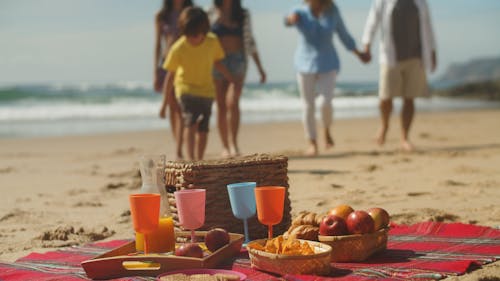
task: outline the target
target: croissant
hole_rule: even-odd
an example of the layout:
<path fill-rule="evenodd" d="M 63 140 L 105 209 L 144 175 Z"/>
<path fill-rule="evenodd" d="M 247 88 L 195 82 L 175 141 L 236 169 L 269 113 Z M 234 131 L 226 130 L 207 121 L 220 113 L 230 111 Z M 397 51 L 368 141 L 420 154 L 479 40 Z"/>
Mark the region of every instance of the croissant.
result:
<path fill-rule="evenodd" d="M 292 225 L 283 235 L 284 238 L 287 239 L 289 238 L 302 239 L 314 241 L 318 241 L 319 227 L 314 226 L 310 225 Z"/>

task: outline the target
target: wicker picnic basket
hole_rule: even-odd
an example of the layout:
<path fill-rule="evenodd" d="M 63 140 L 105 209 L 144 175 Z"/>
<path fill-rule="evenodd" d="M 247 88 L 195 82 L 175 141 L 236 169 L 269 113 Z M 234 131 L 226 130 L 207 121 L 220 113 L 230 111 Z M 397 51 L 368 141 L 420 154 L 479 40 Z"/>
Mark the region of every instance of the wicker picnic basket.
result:
<path fill-rule="evenodd" d="M 284 156 L 276 156 L 265 154 L 257 154 L 248 156 L 221 160 L 212 160 L 192 162 L 179 161 L 166 163 L 165 176 L 165 182 L 168 194 L 169 200 L 175 223 L 179 225 L 173 192 L 177 190 L 196 188 L 206 189 L 206 210 L 205 225 L 199 230 L 206 230 L 216 227 L 221 227 L 232 233 L 243 233 L 243 222 L 233 216 L 226 185 L 232 183 L 254 181 L 259 186 L 284 186 L 286 190 L 283 219 L 281 223 L 274 226 L 275 233 L 283 233 L 289 227 L 291 220 L 291 204 L 289 199 L 287 170 L 288 158 Z M 251 239 L 263 238 L 267 236 L 267 227 L 260 224 L 255 216 L 248 220 L 249 231 Z"/>
<path fill-rule="evenodd" d="M 325 236 L 319 235 L 318 240 L 322 243 L 328 244 L 332 247 L 331 258 L 331 262 L 357 262 L 364 261 L 373 254 L 379 251 L 386 249 L 388 236 L 388 228 L 383 228 L 373 233 L 365 234 L 348 235 L 340 236 Z"/>
<path fill-rule="evenodd" d="M 287 255 L 270 253 L 253 248 L 248 244 L 247 247 L 252 267 L 269 272 L 281 274 L 300 274 L 323 275 L 329 274 L 331 270 L 330 260 L 330 256 L 332 249 L 329 245 L 313 241 L 304 240 L 298 239 L 303 243 L 307 243 L 314 248 L 316 254 L 308 255 Z M 266 238 L 250 242 L 251 243 L 258 243 L 263 246 L 266 242 Z"/>

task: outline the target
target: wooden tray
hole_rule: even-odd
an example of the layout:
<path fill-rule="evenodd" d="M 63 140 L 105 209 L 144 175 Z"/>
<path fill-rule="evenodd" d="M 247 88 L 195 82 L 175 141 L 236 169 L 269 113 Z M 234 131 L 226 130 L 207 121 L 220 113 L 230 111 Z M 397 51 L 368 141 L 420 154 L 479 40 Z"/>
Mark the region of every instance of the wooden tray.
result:
<path fill-rule="evenodd" d="M 149 255 L 128 255 L 135 253 L 135 243 L 134 241 L 96 257 L 96 258 L 82 262 L 81 264 L 88 277 L 92 279 L 110 279 L 131 276 L 146 276 L 155 277 L 161 274 L 169 271 L 196 268 L 215 268 L 222 263 L 230 259 L 240 252 L 244 238 L 244 236 L 240 234 L 229 233 L 230 237 L 229 244 L 202 258 L 181 257 L 173 255 L 147 254 Z M 182 237 L 189 237 L 190 232 L 178 232 L 175 236 Z M 195 236 L 201 237 L 205 237 L 207 231 L 198 231 Z"/>

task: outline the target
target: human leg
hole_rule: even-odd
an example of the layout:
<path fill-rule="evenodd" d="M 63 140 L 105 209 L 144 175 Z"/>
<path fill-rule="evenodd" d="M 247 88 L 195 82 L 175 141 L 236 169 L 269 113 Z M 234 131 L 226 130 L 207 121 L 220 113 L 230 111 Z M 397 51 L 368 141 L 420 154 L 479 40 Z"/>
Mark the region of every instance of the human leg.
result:
<path fill-rule="evenodd" d="M 184 126 L 184 140 L 186 141 L 186 145 L 188 157 L 189 160 L 196 160 L 195 155 L 195 140 L 196 124 L 189 126 Z"/>
<path fill-rule="evenodd" d="M 196 159 L 199 160 L 203 159 L 206 148 L 209 129 L 209 122 L 211 115 L 211 111 L 213 100 L 209 98 L 197 98 L 197 113 L 199 113 L 199 118 L 197 118 L 197 122 L 196 145 Z"/>
<path fill-rule="evenodd" d="M 240 122 L 240 109 L 239 102 L 242 92 L 244 81 L 244 76 L 240 77 L 237 77 L 235 83 L 232 84 L 231 91 L 226 101 L 227 102 L 227 106 L 229 113 L 229 118 L 230 132 L 231 154 L 234 156 L 239 156 L 240 152 L 237 140 Z"/>
<path fill-rule="evenodd" d="M 386 137 L 387 132 L 389 127 L 390 116 L 392 111 L 393 106 L 392 99 L 388 98 L 390 99 L 381 99 L 379 103 L 379 108 L 381 116 L 381 126 L 377 134 L 377 142 L 379 145 L 383 145 L 385 143 Z"/>
<path fill-rule="evenodd" d="M 318 155 L 318 150 L 316 136 L 315 108 L 315 83 L 316 79 L 315 74 L 307 74 L 299 73 L 297 75 L 297 79 L 302 102 L 303 104 L 303 122 L 306 136 L 309 142 L 309 147 L 306 153 L 309 155 Z"/>
<path fill-rule="evenodd" d="M 409 140 L 409 131 L 413 120 L 415 108 L 414 110 L 414 99 L 412 98 L 404 98 L 403 103 L 401 115 L 402 132 L 401 139 L 401 146 L 403 150 L 408 151 L 412 151 L 414 148 L 410 141 Z"/>
<path fill-rule="evenodd" d="M 186 147 L 189 160 L 195 160 L 195 134 L 198 128 L 198 119 L 202 113 L 199 108 L 200 108 L 200 98 L 192 95 L 185 94 L 180 97 L 179 101 L 182 114 L 183 130 L 183 138 L 186 143 Z"/>
<path fill-rule="evenodd" d="M 377 133 L 376 139 L 377 143 L 381 146 L 385 144 L 386 136 L 389 126 L 390 116 L 392 112 L 393 106 L 392 98 L 396 96 L 401 96 L 402 88 L 402 77 L 401 68 L 398 62 L 395 66 L 381 65 L 380 72 L 379 95 L 380 100 L 379 103 L 379 107 L 381 119 L 381 125 Z"/>
<path fill-rule="evenodd" d="M 215 79 L 216 96 L 217 114 L 217 122 L 219 133 L 221 140 L 223 146 L 222 157 L 229 157 L 230 155 L 228 135 L 228 125 L 226 100 L 227 92 L 229 88 L 229 84 L 226 80 L 222 79 Z"/>
<path fill-rule="evenodd" d="M 183 125 L 181 113 L 181 108 L 176 98 L 175 93 L 175 89 L 166 94 L 169 107 L 169 119 L 173 137 L 176 143 L 176 159 L 183 159 L 182 147 L 183 143 L 183 132 L 182 127 Z"/>
<path fill-rule="evenodd" d="M 409 141 L 409 132 L 414 118 L 415 110 L 414 99 L 417 97 L 424 97 L 428 96 L 427 80 L 424 68 L 421 59 L 410 59 L 401 63 L 402 67 L 402 77 L 403 85 L 402 87 L 403 103 L 401 115 L 401 148 L 406 151 L 412 151 L 414 148 L 413 144 Z"/>
<path fill-rule="evenodd" d="M 198 131 L 196 134 L 196 144 L 197 158 L 195 159 L 200 160 L 202 160 L 203 159 L 207 144 L 208 134 L 207 132 L 202 132 Z"/>
<path fill-rule="evenodd" d="M 318 76 L 318 91 L 323 97 L 323 102 L 321 106 L 322 118 L 323 125 L 324 129 L 325 142 L 325 146 L 327 149 L 334 146 L 334 142 L 330 132 L 330 128 L 332 123 L 333 117 L 333 109 L 332 102 L 335 85 L 336 79 L 336 71 L 331 71 L 331 72 L 320 74 Z"/>

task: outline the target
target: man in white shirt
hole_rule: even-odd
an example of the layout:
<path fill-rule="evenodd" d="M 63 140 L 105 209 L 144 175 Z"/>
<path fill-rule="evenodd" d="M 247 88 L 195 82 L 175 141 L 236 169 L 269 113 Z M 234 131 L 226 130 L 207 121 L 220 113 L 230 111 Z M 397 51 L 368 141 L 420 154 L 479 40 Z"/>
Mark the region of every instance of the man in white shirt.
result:
<path fill-rule="evenodd" d="M 379 95 L 380 99 L 380 109 L 382 120 L 382 125 L 378 133 L 377 142 L 381 145 L 385 144 L 385 139 L 389 124 L 389 120 L 392 109 L 392 98 L 398 96 L 403 97 L 403 106 L 401 116 L 402 127 L 401 144 L 402 149 L 406 151 L 413 151 L 413 146 L 409 140 L 409 132 L 414 114 L 414 98 L 428 95 L 428 89 L 425 68 L 433 72 L 436 67 L 436 45 L 428 7 L 426 0 L 374 0 L 368 16 L 362 40 L 365 47 L 365 57 L 371 57 L 371 45 L 377 30 L 381 29 L 381 34 L 379 51 L 380 69 Z"/>

